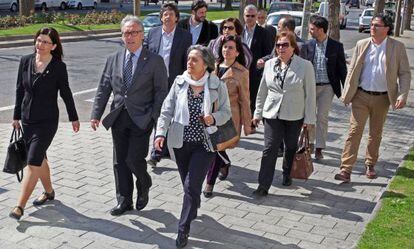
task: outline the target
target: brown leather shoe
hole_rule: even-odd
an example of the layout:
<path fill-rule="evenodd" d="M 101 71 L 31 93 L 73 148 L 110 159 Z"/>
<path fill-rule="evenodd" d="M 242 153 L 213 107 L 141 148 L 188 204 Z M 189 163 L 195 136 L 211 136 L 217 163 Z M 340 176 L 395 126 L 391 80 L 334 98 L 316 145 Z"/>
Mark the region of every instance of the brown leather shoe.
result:
<path fill-rule="evenodd" d="M 365 166 L 366 168 L 366 174 L 367 178 L 372 179 L 373 179 L 377 178 L 377 174 L 374 168 L 375 167 L 371 165 L 367 165 Z"/>
<path fill-rule="evenodd" d="M 336 179 L 334 180 L 338 180 L 343 182 L 346 183 L 350 182 L 350 174 L 344 171 L 339 172 L 341 173 L 336 174 L 334 178 Z"/>
<path fill-rule="evenodd" d="M 322 148 L 316 148 L 315 153 L 315 159 L 319 160 L 324 158 L 322 152 Z"/>

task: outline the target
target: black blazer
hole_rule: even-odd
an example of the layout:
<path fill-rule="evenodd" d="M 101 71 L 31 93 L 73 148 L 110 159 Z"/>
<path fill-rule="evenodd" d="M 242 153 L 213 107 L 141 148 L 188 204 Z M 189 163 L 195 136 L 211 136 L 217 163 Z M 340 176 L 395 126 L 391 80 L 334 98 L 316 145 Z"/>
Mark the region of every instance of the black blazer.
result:
<path fill-rule="evenodd" d="M 110 109 L 110 113 L 101 122 L 107 130 L 113 125 L 121 111 L 126 107 L 130 117 L 139 128 L 145 130 L 152 126 L 158 118 L 163 101 L 168 92 L 168 84 L 166 70 L 164 63 L 163 59 L 159 55 L 152 53 L 143 47 L 133 74 L 132 85 L 126 90 L 123 80 L 123 69 L 126 50 L 123 49 L 109 56 L 106 63 L 96 94 L 92 110 L 91 119 L 95 119 L 100 120 L 107 105 L 111 93 L 113 93 L 113 100 Z"/>
<path fill-rule="evenodd" d="M 177 76 L 182 74 L 186 70 L 187 58 L 187 49 L 191 46 L 192 42 L 192 38 L 191 33 L 177 26 L 174 34 L 173 41 L 170 53 L 170 59 L 168 67 L 168 73 L 169 71 L 168 80 L 168 85 L 170 89 L 176 77 Z M 159 52 L 161 43 L 162 35 L 162 25 L 151 29 L 148 34 L 147 38 L 144 43 L 144 46 L 157 55 Z"/>
<path fill-rule="evenodd" d="M 277 34 L 277 32 L 276 28 L 271 25 L 266 24 L 264 28 L 268 32 L 268 36 L 272 43 L 273 44 L 275 43 L 275 39 Z"/>
<path fill-rule="evenodd" d="M 16 89 L 16 98 L 13 119 L 27 121 L 31 122 L 35 121 L 58 120 L 59 116 L 59 112 L 57 100 L 58 90 L 65 104 L 70 121 L 74 121 L 78 120 L 78 117 L 71 90 L 69 86 L 66 65 L 65 63 L 54 58 L 53 58 L 44 71 L 38 78 L 33 74 L 34 70 L 35 54 L 31 54 L 22 57 L 20 61 Z"/>
<path fill-rule="evenodd" d="M 205 20 L 204 20 L 200 34 L 200 35 L 196 43 L 204 46 L 208 46 L 209 42 L 213 39 L 217 38 L 218 36 L 218 27 L 213 23 L 209 21 Z M 190 32 L 190 28 L 189 19 L 191 18 L 188 18 L 181 20 L 178 22 L 178 26 Z"/>
<path fill-rule="evenodd" d="M 343 44 L 328 37 L 327 45 L 326 49 L 325 56 L 327 60 L 327 66 L 328 78 L 335 94 L 339 98 L 341 95 L 341 85 L 344 86 L 345 81 L 347 73 L 347 70 L 344 51 Z M 302 47 L 301 52 L 301 57 L 310 61 L 313 63 L 315 53 L 316 39 L 311 39 L 305 43 Z"/>
<path fill-rule="evenodd" d="M 257 69 L 257 60 L 269 54 L 270 54 L 273 44 L 271 40 L 268 36 L 268 32 L 260 26 L 256 24 L 256 25 L 252 40 L 250 47 L 250 49 L 253 55 L 253 59 L 249 69 L 250 91 L 257 92 L 261 79 L 262 71 Z"/>

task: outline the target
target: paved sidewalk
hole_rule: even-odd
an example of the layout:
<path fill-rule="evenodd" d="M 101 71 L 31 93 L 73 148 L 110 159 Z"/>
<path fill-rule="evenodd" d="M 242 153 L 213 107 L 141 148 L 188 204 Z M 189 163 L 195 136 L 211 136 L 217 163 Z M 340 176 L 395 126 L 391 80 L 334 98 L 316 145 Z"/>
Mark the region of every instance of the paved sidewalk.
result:
<path fill-rule="evenodd" d="M 188 248 L 352 248 L 358 240 L 370 218 L 376 205 L 402 159 L 414 141 L 412 134 L 414 126 L 414 112 L 411 107 L 395 112 L 390 112 L 386 123 L 381 150 L 381 159 L 377 166 L 379 178 L 370 181 L 363 174 L 363 161 L 359 160 L 355 168 L 351 184 L 340 184 L 332 179 L 338 168 L 339 160 L 348 127 L 349 110 L 336 100 L 331 114 L 328 146 L 325 159 L 315 165 L 315 172 L 307 182 L 295 180 L 291 187 L 281 187 L 281 159 L 277 164 L 276 177 L 268 197 L 256 199 L 250 194 L 257 186 L 257 177 L 263 142 L 262 130 L 250 137 L 241 139 L 240 147 L 229 152 L 232 164 L 228 180 L 217 183 L 214 197 L 210 199 L 203 198 L 197 221 L 193 222 Z M 16 222 L 6 216 L 16 203 L 19 189 L 15 176 L 0 173 L 0 248 L 128 248 L 176 248 L 174 243 L 182 200 L 182 189 L 175 163 L 165 159 L 156 169 L 149 169 L 153 178 L 149 206 L 142 211 L 131 211 L 121 217 L 111 217 L 108 212 L 115 204 L 115 193 L 112 166 L 112 149 L 110 133 L 102 129 L 92 133 L 87 123 L 82 123 L 80 134 L 72 134 L 69 123 L 62 123 L 48 154 L 51 164 L 56 200 L 38 209 L 28 204 L 22 221 Z M 11 130 L 10 124 L 0 124 L 0 162 L 4 161 L 4 154 Z M 30 202 L 42 191 L 39 184 Z M 364 135 L 360 155 L 364 154 L 366 139 Z"/>

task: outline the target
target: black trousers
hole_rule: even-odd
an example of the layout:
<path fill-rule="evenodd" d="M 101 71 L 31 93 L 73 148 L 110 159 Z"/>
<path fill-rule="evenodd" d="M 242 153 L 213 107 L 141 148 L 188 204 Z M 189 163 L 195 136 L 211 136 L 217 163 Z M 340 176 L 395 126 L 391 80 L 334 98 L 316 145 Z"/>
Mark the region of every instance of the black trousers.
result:
<path fill-rule="evenodd" d="M 183 186 L 184 192 L 183 203 L 180 220 L 179 221 L 179 232 L 189 233 L 191 221 L 197 217 L 197 211 L 200 206 L 201 199 L 200 197 L 202 189 L 202 185 L 207 172 L 215 156 L 215 152 L 207 152 L 201 143 L 188 143 L 184 142 L 182 147 L 174 150 L 176 161 Z"/>
<path fill-rule="evenodd" d="M 147 164 L 145 159 L 148 153 L 149 140 L 153 124 L 150 124 L 146 130 L 140 129 L 131 119 L 126 109 L 120 113 L 112 128 L 113 148 L 113 158 L 116 192 L 118 203 L 123 203 L 132 204 L 133 190 L 134 190 L 132 173 L 136 178 L 136 184 L 138 195 L 144 191 L 146 191 L 151 187 L 152 183 L 151 178 L 147 171 Z"/>
<path fill-rule="evenodd" d="M 289 176 L 290 174 L 293 161 L 298 145 L 298 140 L 303 123 L 303 119 L 294 121 L 281 120 L 277 118 L 275 119 L 263 119 L 264 125 L 264 144 L 265 142 L 259 175 L 259 186 L 267 190 L 269 189 L 272 183 L 274 175 L 278 152 L 281 143 L 283 140 L 285 147 L 283 170 L 283 174 Z"/>

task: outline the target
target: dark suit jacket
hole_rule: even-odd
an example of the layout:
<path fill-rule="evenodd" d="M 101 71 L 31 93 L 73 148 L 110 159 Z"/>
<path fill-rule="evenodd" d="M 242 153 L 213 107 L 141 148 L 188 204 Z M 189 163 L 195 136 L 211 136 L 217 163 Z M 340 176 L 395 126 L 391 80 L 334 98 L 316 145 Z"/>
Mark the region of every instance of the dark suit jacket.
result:
<path fill-rule="evenodd" d="M 261 80 L 262 70 L 257 70 L 257 60 L 269 54 L 271 51 L 273 44 L 268 35 L 266 30 L 260 26 L 256 24 L 256 28 L 255 29 L 250 47 L 250 49 L 253 55 L 253 59 L 249 69 L 250 91 L 256 94 Z"/>
<path fill-rule="evenodd" d="M 331 85 L 335 94 L 339 98 L 341 95 L 341 85 L 344 86 L 345 81 L 347 73 L 347 70 L 343 45 L 343 44 L 332 39 L 328 37 L 327 45 L 326 49 L 325 56 L 327 60 L 327 67 L 328 77 Z M 313 63 L 315 53 L 316 39 L 311 39 L 302 46 L 301 53 L 302 57 L 312 62 Z"/>
<path fill-rule="evenodd" d="M 191 33 L 179 27 L 176 27 L 170 54 L 170 58 L 168 72 L 169 72 L 168 79 L 168 84 L 169 88 L 170 88 L 175 79 L 177 75 L 181 75 L 186 69 L 187 57 L 187 49 L 191 46 L 192 42 L 192 38 Z M 158 54 L 160 49 L 161 42 L 162 36 L 162 26 L 153 28 L 149 32 L 147 38 L 143 46 L 147 48 L 153 53 Z"/>
<path fill-rule="evenodd" d="M 204 46 L 208 46 L 209 42 L 213 39 L 217 38 L 218 36 L 218 27 L 213 23 L 209 21 L 205 20 L 203 23 L 200 35 L 196 43 Z M 190 32 L 190 29 L 189 18 L 188 18 L 181 20 L 178 22 L 178 26 Z"/>
<path fill-rule="evenodd" d="M 126 50 L 123 49 L 108 57 L 101 79 L 99 83 L 92 111 L 91 118 L 100 120 L 102 116 L 110 96 L 113 92 L 113 100 L 111 106 L 110 112 L 105 118 L 102 123 L 107 129 L 113 125 L 119 114 L 125 106 L 133 122 L 141 129 L 148 129 L 157 119 L 159 115 L 162 103 L 167 94 L 168 88 L 167 76 L 165 66 L 159 66 L 164 64 L 162 58 L 158 55 L 152 53 L 143 47 L 133 75 L 132 84 L 127 91 L 123 82 L 123 68 Z"/>
<path fill-rule="evenodd" d="M 20 62 L 16 88 L 16 98 L 13 119 L 18 120 L 29 121 L 58 120 L 59 112 L 57 101 L 58 90 L 65 104 L 70 121 L 74 121 L 78 120 L 78 117 L 71 90 L 69 86 L 66 65 L 65 63 L 54 58 L 51 61 L 42 74 L 38 77 L 33 75 L 34 69 L 35 54 L 31 54 L 22 57 Z"/>
<path fill-rule="evenodd" d="M 271 40 L 272 44 L 275 42 L 275 37 L 276 39 L 277 32 L 276 28 L 271 25 L 266 24 L 264 28 L 267 31 L 269 39 Z"/>

